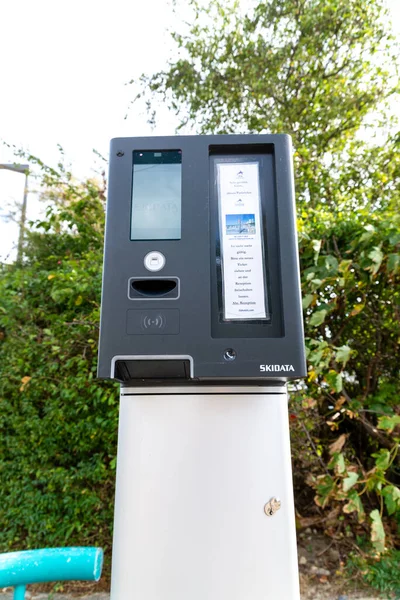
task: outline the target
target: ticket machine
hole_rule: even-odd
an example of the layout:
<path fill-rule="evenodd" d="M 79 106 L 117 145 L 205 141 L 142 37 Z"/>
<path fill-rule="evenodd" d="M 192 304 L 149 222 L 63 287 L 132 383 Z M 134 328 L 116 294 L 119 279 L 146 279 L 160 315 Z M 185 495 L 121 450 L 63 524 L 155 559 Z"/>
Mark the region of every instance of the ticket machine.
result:
<path fill-rule="evenodd" d="M 306 375 L 294 202 L 291 143 L 287 135 L 222 135 L 113 139 L 111 146 L 105 245 L 98 376 L 120 381 L 121 395 L 111 599 L 170 600 L 299 600 L 288 422 L 286 383 Z"/>

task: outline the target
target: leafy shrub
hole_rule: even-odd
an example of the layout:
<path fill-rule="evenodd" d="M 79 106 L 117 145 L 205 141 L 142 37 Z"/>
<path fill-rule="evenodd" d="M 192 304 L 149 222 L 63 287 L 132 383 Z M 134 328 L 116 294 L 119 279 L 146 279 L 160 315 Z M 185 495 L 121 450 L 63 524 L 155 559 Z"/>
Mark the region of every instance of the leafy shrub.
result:
<path fill-rule="evenodd" d="M 28 238 L 24 265 L 1 265 L 0 290 L 0 479 L 0 522 L 2 526 L 0 550 L 71 544 L 100 544 L 107 548 L 111 543 L 117 426 L 117 386 L 95 380 L 101 282 L 102 235 L 104 208 L 102 189 L 93 182 L 73 184 L 62 170 L 56 177 L 52 170 L 53 182 L 45 171 L 47 188 L 56 192 L 60 204 L 49 209 L 47 217 Z"/>
<path fill-rule="evenodd" d="M 324 213 L 322 209 L 309 211 L 303 208 L 299 222 L 303 296 L 306 327 L 306 340 L 309 368 L 307 381 L 292 393 L 292 426 L 297 478 L 306 482 L 316 491 L 315 500 L 318 507 L 331 510 L 331 518 L 318 520 L 326 525 L 325 530 L 331 533 L 342 526 L 337 509 L 353 520 L 355 531 L 369 531 L 376 551 L 384 552 L 386 544 L 395 542 L 389 523 L 391 518 L 400 513 L 399 464 L 400 419 L 398 399 L 400 391 L 398 355 L 400 335 L 400 216 L 389 199 L 386 207 L 381 206 L 378 210 L 337 215 Z M 309 454 L 300 448 L 305 444 L 309 449 Z"/>

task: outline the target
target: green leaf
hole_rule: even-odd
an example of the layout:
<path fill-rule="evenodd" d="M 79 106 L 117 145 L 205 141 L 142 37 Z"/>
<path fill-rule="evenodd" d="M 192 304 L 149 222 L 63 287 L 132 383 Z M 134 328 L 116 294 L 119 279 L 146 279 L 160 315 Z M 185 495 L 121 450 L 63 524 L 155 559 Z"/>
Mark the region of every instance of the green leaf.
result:
<path fill-rule="evenodd" d="M 311 282 L 315 288 L 317 288 L 321 286 L 323 282 L 324 281 L 318 278 L 314 278 L 316 279 L 312 279 Z"/>
<path fill-rule="evenodd" d="M 303 309 L 307 309 L 313 301 L 315 297 L 315 295 L 313 294 L 307 294 L 307 295 L 303 297 L 302 302 Z"/>
<path fill-rule="evenodd" d="M 385 548 L 385 533 L 380 513 L 378 509 L 374 509 L 370 514 L 371 522 L 372 520 L 371 531 L 371 541 L 375 549 L 379 553 L 384 552 Z"/>
<path fill-rule="evenodd" d="M 379 453 L 376 453 L 372 455 L 376 460 L 375 461 L 376 467 L 381 470 L 385 470 L 388 468 L 390 460 L 390 453 L 388 449 L 381 449 Z"/>
<path fill-rule="evenodd" d="M 351 317 L 354 316 L 358 315 L 365 307 L 365 303 L 362 302 L 356 305 L 355 305 L 350 314 Z"/>
<path fill-rule="evenodd" d="M 359 478 L 359 475 L 355 472 L 349 472 L 348 476 L 347 477 L 343 479 L 343 491 L 346 492 L 348 491 L 355 485 Z"/>
<path fill-rule="evenodd" d="M 333 454 L 332 458 L 329 463 L 328 466 L 330 469 L 334 469 L 335 473 L 340 475 L 344 473 L 345 473 L 346 469 L 345 461 L 343 453 L 341 453 L 337 452 Z"/>
<path fill-rule="evenodd" d="M 345 464 L 344 455 L 341 453 L 339 453 L 338 458 L 338 460 L 336 464 L 336 469 L 339 474 L 340 474 L 344 473 L 346 469 Z"/>
<path fill-rule="evenodd" d="M 343 387 L 343 379 L 341 373 L 338 373 L 336 377 L 335 382 L 334 388 L 337 393 L 339 393 L 342 391 Z"/>
<path fill-rule="evenodd" d="M 377 273 L 380 267 L 384 257 L 384 255 L 382 251 L 379 247 L 374 247 L 374 248 L 368 255 L 368 256 L 372 261 L 373 263 L 370 269 L 373 274 Z"/>
<path fill-rule="evenodd" d="M 343 513 L 349 514 L 353 512 L 357 512 L 358 519 L 361 523 L 365 517 L 365 513 L 363 505 L 361 500 L 359 496 L 355 490 L 350 490 L 348 496 L 348 500 L 347 504 L 343 508 Z"/>
<path fill-rule="evenodd" d="M 375 232 L 375 228 L 371 225 L 369 224 L 364 227 L 365 231 L 361 236 L 359 240 L 360 243 L 367 241 L 373 236 Z"/>
<path fill-rule="evenodd" d="M 324 257 L 325 263 L 325 268 L 329 271 L 329 275 L 332 276 L 336 274 L 338 272 L 339 268 L 339 263 L 335 256 L 328 255 Z"/>
<path fill-rule="evenodd" d="M 313 327 L 317 327 L 323 323 L 326 317 L 328 311 L 324 309 L 321 309 L 321 310 L 314 312 L 309 320 L 309 325 Z"/>
<path fill-rule="evenodd" d="M 319 240 L 315 239 L 313 240 L 312 241 L 312 247 L 314 251 L 314 263 L 317 264 L 319 253 L 320 253 L 321 245 L 322 240 Z"/>
<path fill-rule="evenodd" d="M 390 433 L 392 433 L 395 427 L 399 425 L 400 425 L 400 415 L 395 415 L 391 416 L 385 416 L 379 417 L 378 422 L 378 429 L 386 430 Z"/>
<path fill-rule="evenodd" d="M 391 253 L 388 257 L 388 271 L 391 272 L 396 272 L 399 270 L 400 266 L 400 254 Z"/>
<path fill-rule="evenodd" d="M 351 267 L 353 261 L 350 259 L 346 260 L 342 260 L 339 265 L 339 271 L 346 274 L 350 268 L 350 265 Z"/>
<path fill-rule="evenodd" d="M 400 244 L 400 233 L 397 233 L 389 237 L 389 243 L 394 246 Z"/>
<path fill-rule="evenodd" d="M 350 357 L 351 353 L 351 349 L 348 345 L 344 345 L 340 347 L 339 347 L 336 352 L 336 361 L 339 362 L 343 363 L 344 367 L 348 361 Z"/>
<path fill-rule="evenodd" d="M 325 505 L 335 488 L 335 481 L 329 474 L 320 479 L 316 487 L 316 489 L 318 496 L 319 503 L 322 507 Z"/>
<path fill-rule="evenodd" d="M 396 486 L 392 485 L 388 485 L 382 490 L 382 494 L 385 500 L 386 507 L 389 515 L 395 514 L 400 508 L 400 489 Z"/>
<path fill-rule="evenodd" d="M 333 370 L 332 370 L 325 374 L 325 379 L 326 381 L 335 392 L 339 393 L 342 391 L 343 387 L 343 383 L 342 374 L 337 372 Z"/>

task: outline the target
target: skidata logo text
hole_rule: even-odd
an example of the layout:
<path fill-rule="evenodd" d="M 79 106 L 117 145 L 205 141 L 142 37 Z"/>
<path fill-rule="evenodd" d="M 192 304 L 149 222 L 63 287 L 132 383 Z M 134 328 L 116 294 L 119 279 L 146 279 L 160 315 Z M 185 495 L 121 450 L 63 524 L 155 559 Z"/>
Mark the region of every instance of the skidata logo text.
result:
<path fill-rule="evenodd" d="M 260 365 L 260 371 L 263 372 L 294 372 L 295 370 L 293 366 L 294 365 Z"/>

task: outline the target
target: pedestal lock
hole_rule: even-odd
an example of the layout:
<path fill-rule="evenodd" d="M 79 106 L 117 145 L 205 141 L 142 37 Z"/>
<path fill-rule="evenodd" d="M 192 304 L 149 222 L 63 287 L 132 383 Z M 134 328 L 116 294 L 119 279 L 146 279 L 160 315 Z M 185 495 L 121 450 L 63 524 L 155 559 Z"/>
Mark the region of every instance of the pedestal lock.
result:
<path fill-rule="evenodd" d="M 274 515 L 281 507 L 281 502 L 278 498 L 273 498 L 265 505 L 264 510 L 265 514 L 270 517 Z"/>

